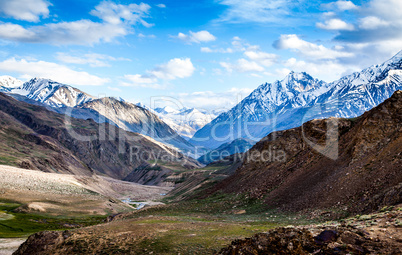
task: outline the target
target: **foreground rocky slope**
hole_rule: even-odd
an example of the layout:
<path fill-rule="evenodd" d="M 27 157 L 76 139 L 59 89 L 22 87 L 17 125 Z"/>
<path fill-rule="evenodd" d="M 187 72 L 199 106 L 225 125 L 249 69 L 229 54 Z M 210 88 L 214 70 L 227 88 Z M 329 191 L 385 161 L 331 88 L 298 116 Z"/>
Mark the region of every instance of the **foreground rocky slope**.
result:
<path fill-rule="evenodd" d="M 179 164 L 186 168 L 194 168 L 199 166 L 198 162 L 181 154 L 176 151 L 145 136 L 125 131 L 107 123 L 99 124 L 91 120 L 82 120 L 71 118 L 49 111 L 42 107 L 21 102 L 0 93 L 0 144 L 0 164 L 13 165 L 28 169 L 37 169 L 47 172 L 67 173 L 79 175 L 91 175 L 95 173 L 119 179 L 123 179 L 144 162 L 161 159 Z"/>
<path fill-rule="evenodd" d="M 402 91 L 398 91 L 388 100 L 356 119 L 341 119 L 315 120 L 305 123 L 302 127 L 273 133 L 258 142 L 247 154 L 242 166 L 230 177 L 226 179 L 210 190 L 211 194 L 218 192 L 241 194 L 247 194 L 251 197 L 264 200 L 267 206 L 292 211 L 306 210 L 316 208 L 333 208 L 332 213 L 338 216 L 348 212 L 365 212 L 379 209 L 384 205 L 391 205 L 401 202 L 402 137 L 401 133 L 402 123 Z"/>
<path fill-rule="evenodd" d="M 221 250 L 218 254 L 222 255 L 237 254 L 292 254 L 296 255 L 303 254 L 402 254 L 402 227 L 401 223 L 402 217 L 401 207 L 389 211 L 385 209 L 383 212 L 369 215 L 360 216 L 346 220 L 341 223 L 336 223 L 324 225 L 315 225 L 296 227 L 280 228 L 264 233 L 257 234 L 252 237 L 241 240 L 235 240 L 227 247 Z"/>

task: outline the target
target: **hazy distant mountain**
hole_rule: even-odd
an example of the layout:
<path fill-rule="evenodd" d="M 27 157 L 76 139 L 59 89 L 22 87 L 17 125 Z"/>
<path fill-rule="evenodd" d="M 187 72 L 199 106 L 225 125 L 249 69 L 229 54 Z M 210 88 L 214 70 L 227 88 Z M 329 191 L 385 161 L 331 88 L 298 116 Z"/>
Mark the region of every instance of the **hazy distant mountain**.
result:
<path fill-rule="evenodd" d="M 313 78 L 305 73 L 291 73 L 281 81 L 277 81 L 271 84 L 267 83 L 260 86 L 236 106 L 229 111 L 220 115 L 210 123 L 198 131 L 190 141 L 194 144 L 211 148 L 215 148 L 220 145 L 238 138 L 247 138 L 257 141 L 272 131 L 288 129 L 298 126 L 307 121 L 315 118 L 336 117 L 355 117 L 379 104 L 391 96 L 394 91 L 402 88 L 402 51 L 391 59 L 380 65 L 373 66 L 344 77 L 331 83 L 326 83 Z"/>
<path fill-rule="evenodd" d="M 170 106 L 166 106 L 166 107 L 154 109 L 154 112 L 167 124 L 178 133 L 185 138 L 190 139 L 195 133 L 198 130 L 213 120 L 217 115 L 213 112 L 208 112 L 204 110 L 199 110 L 195 108 L 184 108 L 177 110 Z"/>

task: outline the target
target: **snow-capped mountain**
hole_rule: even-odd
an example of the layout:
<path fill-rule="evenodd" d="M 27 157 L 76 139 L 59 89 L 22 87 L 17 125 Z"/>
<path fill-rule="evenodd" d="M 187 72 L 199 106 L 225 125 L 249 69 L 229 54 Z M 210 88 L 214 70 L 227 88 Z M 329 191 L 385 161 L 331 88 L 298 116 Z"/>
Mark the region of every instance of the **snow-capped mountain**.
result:
<path fill-rule="evenodd" d="M 265 83 L 260 86 L 233 108 L 229 111 L 220 115 L 211 122 L 195 133 L 194 137 L 189 141 L 194 144 L 204 146 L 208 148 L 215 148 L 224 143 L 232 141 L 238 138 L 245 138 L 257 141 L 267 132 L 264 131 L 270 127 L 275 126 L 275 115 L 289 108 L 294 108 L 306 106 L 319 95 L 331 89 L 325 82 L 314 78 L 305 73 L 298 73 L 292 72 L 282 80 L 271 83 Z"/>
<path fill-rule="evenodd" d="M 226 113 L 220 115 L 210 123 L 195 133 L 190 142 L 210 148 L 215 148 L 224 143 L 232 141 L 237 138 L 243 138 L 258 140 L 275 130 L 282 130 L 296 127 L 311 119 L 331 117 L 355 117 L 376 106 L 391 96 L 394 91 L 402 88 L 402 51 L 381 65 L 373 66 L 344 77 L 334 82 L 328 83 L 314 79 L 306 73 L 290 73 L 284 80 L 275 82 L 271 84 L 267 83 L 260 86 L 236 106 Z"/>
<path fill-rule="evenodd" d="M 56 82 L 49 79 L 38 78 L 34 78 L 29 81 L 22 84 L 20 87 L 12 89 L 10 92 L 16 94 L 22 95 L 28 98 L 45 104 L 52 107 L 73 107 L 86 102 L 93 100 L 95 98 L 80 90 L 67 85 Z"/>
<path fill-rule="evenodd" d="M 154 111 L 162 120 L 178 133 L 186 139 L 190 139 L 195 133 L 198 130 L 213 120 L 217 115 L 214 114 L 214 112 L 209 113 L 209 112 L 192 108 L 183 108 L 179 110 L 175 109 L 170 106 L 166 106 L 162 108 L 155 108 Z"/>
<path fill-rule="evenodd" d="M 22 86 L 23 82 L 13 77 L 9 76 L 0 76 L 0 92 L 10 92 L 11 90 L 19 87 Z"/>

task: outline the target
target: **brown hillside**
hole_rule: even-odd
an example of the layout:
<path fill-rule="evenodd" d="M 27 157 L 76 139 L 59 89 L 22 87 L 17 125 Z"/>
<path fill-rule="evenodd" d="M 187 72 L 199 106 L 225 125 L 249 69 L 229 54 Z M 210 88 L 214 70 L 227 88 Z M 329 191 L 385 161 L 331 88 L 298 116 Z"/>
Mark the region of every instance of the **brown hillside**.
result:
<path fill-rule="evenodd" d="M 336 208 L 349 211 L 372 211 L 385 204 L 394 204 L 402 202 L 401 196 L 402 168 L 402 138 L 401 134 L 402 120 L 402 91 L 396 91 L 392 97 L 377 107 L 355 119 L 344 119 L 314 120 L 306 123 L 301 127 L 273 133 L 261 140 L 249 151 L 243 164 L 234 175 L 226 179 L 213 188 L 210 192 L 222 191 L 228 193 L 248 193 L 251 197 L 263 199 L 268 206 L 289 210 L 299 210 L 317 208 Z M 325 141 L 327 127 L 333 120 L 337 120 L 339 124 L 339 158 L 333 160 L 319 153 L 309 145 L 303 137 L 303 133 L 310 141 L 314 141 L 319 144 Z M 253 160 L 252 156 L 267 150 L 281 150 L 285 152 L 286 158 L 285 162 L 257 160 Z"/>
<path fill-rule="evenodd" d="M 65 123 L 65 116 L 60 114 L 49 111 L 42 107 L 18 101 L 0 92 L 0 164 L 17 166 L 28 169 L 36 169 L 48 172 L 70 173 L 80 175 L 90 175 L 94 173 L 105 175 L 118 179 L 122 179 L 143 163 L 149 160 L 163 159 L 169 161 L 183 163 L 185 168 L 193 168 L 199 165 L 195 160 L 186 157 L 163 145 L 136 133 L 126 132 L 114 126 L 107 124 L 98 124 L 91 120 L 83 120 L 71 118 L 71 127 L 74 132 L 85 137 L 93 137 L 87 141 L 77 138 L 69 132 Z M 136 148 L 143 153 L 141 157 L 130 157 L 130 148 Z"/>

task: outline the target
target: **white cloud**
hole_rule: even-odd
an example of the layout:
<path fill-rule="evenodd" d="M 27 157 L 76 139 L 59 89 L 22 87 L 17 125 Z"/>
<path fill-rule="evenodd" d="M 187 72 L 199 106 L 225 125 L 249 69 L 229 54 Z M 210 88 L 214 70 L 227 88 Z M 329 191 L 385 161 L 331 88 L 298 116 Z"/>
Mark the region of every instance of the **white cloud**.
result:
<path fill-rule="evenodd" d="M 14 58 L 11 58 L 4 61 L 0 62 L 0 70 L 4 72 L 8 72 L 19 73 L 21 77 L 28 78 L 39 77 L 48 78 L 60 82 L 72 85 L 102 85 L 111 81 L 106 78 L 101 78 L 97 76 L 90 74 L 86 72 L 78 71 L 73 70 L 65 66 L 50 62 L 40 61 L 28 61 L 24 59 L 18 60 Z"/>
<path fill-rule="evenodd" d="M 139 33 L 138 36 L 140 38 L 149 38 L 153 39 L 157 37 L 153 34 L 146 35 L 141 33 Z"/>
<path fill-rule="evenodd" d="M 233 53 L 234 51 L 233 49 L 229 48 L 223 49 L 225 48 L 215 48 L 205 47 L 201 47 L 201 52 L 208 53 Z"/>
<path fill-rule="evenodd" d="M 123 91 L 119 88 L 115 87 L 110 87 L 109 85 L 108 89 L 112 91 L 121 92 Z"/>
<path fill-rule="evenodd" d="M 324 60 L 316 63 L 312 62 L 307 62 L 302 60 L 298 60 L 295 58 L 291 58 L 287 60 L 282 64 L 287 68 L 276 70 L 279 72 L 283 75 L 283 74 L 287 75 L 290 69 L 297 72 L 306 72 L 313 76 L 313 77 L 321 79 L 326 81 L 331 82 L 347 74 L 357 71 L 361 70 L 361 68 L 357 66 L 344 64 L 339 62 L 335 60 Z"/>
<path fill-rule="evenodd" d="M 2 23 L 4 24 L 0 24 L 0 38 L 19 41 L 20 40 L 29 40 L 35 37 L 35 33 L 28 30 L 19 25 L 8 23 Z"/>
<path fill-rule="evenodd" d="M 290 14 L 293 6 L 299 4 L 299 0 L 250 0 L 246 1 L 236 0 L 217 0 L 219 4 L 227 6 L 227 8 L 222 15 L 217 21 L 224 22 L 239 23 L 250 22 L 263 23 L 282 22 L 286 21 L 285 17 Z"/>
<path fill-rule="evenodd" d="M 87 64 L 91 66 L 92 67 L 104 67 L 109 66 L 111 65 L 107 62 L 110 61 L 130 61 L 129 59 L 121 58 L 115 58 L 107 55 L 94 53 L 89 53 L 81 55 L 84 57 L 74 56 L 66 53 L 58 52 L 56 55 L 56 59 L 64 63 L 75 64 Z"/>
<path fill-rule="evenodd" d="M 142 74 L 126 75 L 123 77 L 127 80 L 121 84 L 127 86 L 135 86 L 155 88 L 160 88 L 162 87 L 158 84 L 160 80 L 171 80 L 191 77 L 195 70 L 190 58 L 174 58 L 167 62 L 167 63 L 156 66 L 154 69 L 147 71 L 147 74 Z"/>
<path fill-rule="evenodd" d="M 289 49 L 293 50 L 306 57 L 313 59 L 334 59 L 342 57 L 352 57 L 355 55 L 352 53 L 346 52 L 329 49 L 322 45 L 318 45 L 313 43 L 308 42 L 299 38 L 298 36 L 293 34 L 287 35 L 281 35 L 279 40 L 274 42 L 274 46 L 278 49 Z"/>
<path fill-rule="evenodd" d="M 341 31 L 334 37 L 333 42 L 342 43 L 349 52 L 353 52 L 356 56 L 355 61 L 360 63 L 365 66 L 378 63 L 395 54 L 401 50 L 402 40 L 402 34 L 396 31 L 402 31 L 402 16 L 399 10 L 402 10 L 402 1 L 398 0 L 371 0 L 367 1 L 363 1 L 361 5 L 357 7 L 359 12 L 355 12 L 355 31 Z"/>
<path fill-rule="evenodd" d="M 87 45 L 102 42 L 111 42 L 115 37 L 124 36 L 133 32 L 131 26 L 135 23 L 140 23 L 146 26 L 151 26 L 144 19 L 148 14 L 150 6 L 142 3 L 138 5 L 134 4 L 126 5 L 119 5 L 109 2 L 103 2 L 90 13 L 100 18 L 103 22 L 96 22 L 89 20 L 81 20 L 69 22 L 49 23 L 44 25 L 32 26 L 26 28 L 16 24 L 8 23 L 0 24 L 0 38 L 14 41 L 36 43 L 47 43 L 59 45 L 70 44 Z"/>
<path fill-rule="evenodd" d="M 147 4 L 142 3 L 138 4 L 132 4 L 126 5 L 116 4 L 112 2 L 105 1 L 96 6 L 90 13 L 94 16 L 98 17 L 107 23 L 111 24 L 118 25 L 124 22 L 130 24 L 134 24 L 138 22 L 146 26 L 150 26 L 143 18 L 147 17 L 148 14 L 151 7 Z"/>
<path fill-rule="evenodd" d="M 236 63 L 232 64 L 233 63 L 224 62 L 220 62 L 220 65 L 224 68 L 229 72 L 235 71 L 243 73 L 246 72 L 262 72 L 265 70 L 264 67 L 263 67 L 254 61 L 249 61 L 243 58 L 239 59 L 238 59 Z"/>
<path fill-rule="evenodd" d="M 335 9 L 342 11 L 353 10 L 359 9 L 358 8 L 353 2 L 349 1 L 348 1 L 338 0 L 340 1 L 333 2 L 326 4 L 322 5 L 324 6 L 324 8 L 332 10 Z"/>
<path fill-rule="evenodd" d="M 194 107 L 199 109 L 212 110 L 229 110 L 251 93 L 255 89 L 251 88 L 231 88 L 231 89 L 221 92 L 203 91 L 199 91 L 191 93 L 181 93 L 176 95 L 175 98 L 183 105 L 187 107 Z"/>
<path fill-rule="evenodd" d="M 156 6 L 160 8 L 166 8 L 166 5 L 164 4 L 157 4 Z"/>
<path fill-rule="evenodd" d="M 327 20 L 323 23 L 318 23 L 315 25 L 319 28 L 327 30 L 347 30 L 351 31 L 354 30 L 354 26 L 351 24 L 349 24 L 344 21 L 340 19 L 335 18 L 333 19 Z"/>
<path fill-rule="evenodd" d="M 4 0 L 0 2 L 0 13 L 2 13 L 8 17 L 11 17 L 15 19 L 20 20 L 32 22 L 38 22 L 40 19 L 40 17 L 47 18 L 49 14 L 49 9 L 47 8 L 51 5 L 48 1 L 42 0 L 38 0 L 34 1 L 30 0 Z"/>
<path fill-rule="evenodd" d="M 195 70 L 195 69 L 190 59 L 190 58 L 181 59 L 179 58 L 173 58 L 175 59 L 171 59 L 168 63 L 160 65 L 155 68 L 149 72 L 151 74 L 160 79 L 169 80 L 171 80 L 179 78 L 186 78 L 192 76 L 192 75 Z"/>
<path fill-rule="evenodd" d="M 359 29 L 360 28 L 369 30 L 373 29 L 376 29 L 381 27 L 385 27 L 390 25 L 390 23 L 379 18 L 374 16 L 370 16 L 360 19 Z"/>
<path fill-rule="evenodd" d="M 264 52 L 257 50 L 248 50 L 244 52 L 244 55 L 248 57 L 249 59 L 254 61 L 264 66 L 268 67 L 274 64 L 276 61 L 278 57 L 276 54 L 273 54 Z"/>
<path fill-rule="evenodd" d="M 180 33 L 176 36 L 175 37 L 183 41 L 190 43 L 195 43 L 208 42 L 215 41 L 216 39 L 216 37 L 209 32 L 205 30 L 197 32 L 195 32 L 189 31 L 189 34 Z"/>

